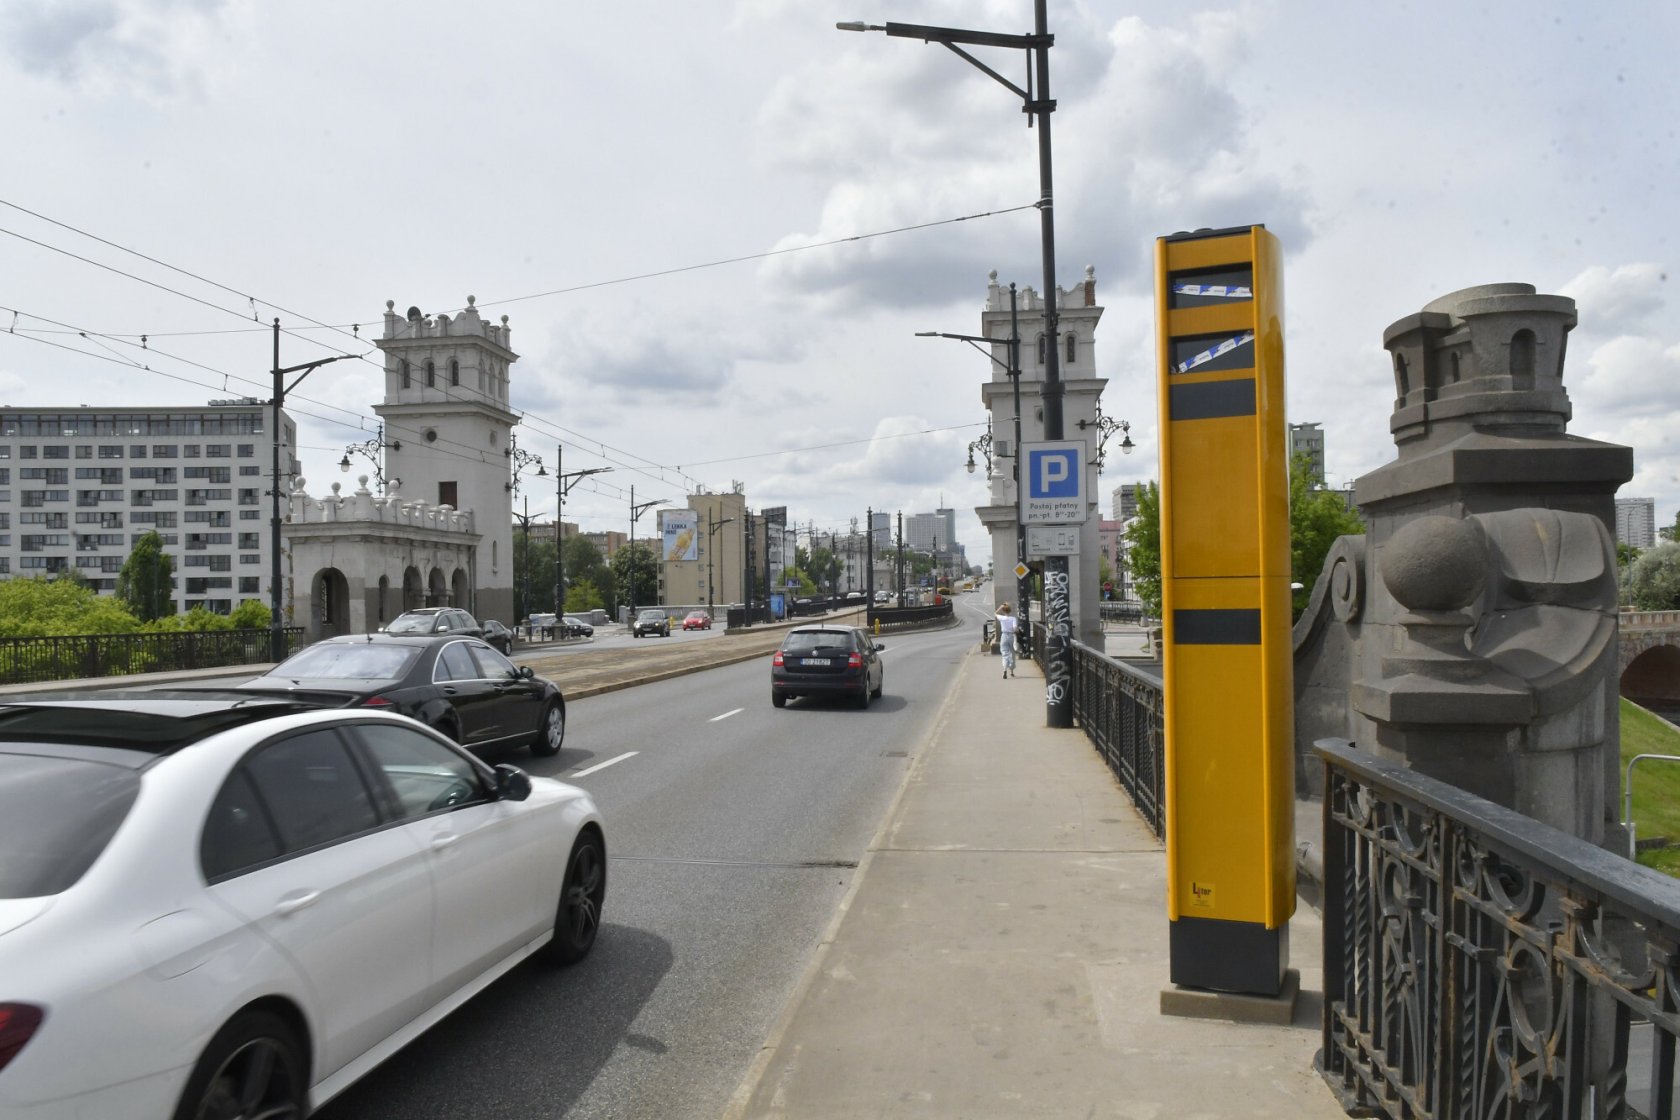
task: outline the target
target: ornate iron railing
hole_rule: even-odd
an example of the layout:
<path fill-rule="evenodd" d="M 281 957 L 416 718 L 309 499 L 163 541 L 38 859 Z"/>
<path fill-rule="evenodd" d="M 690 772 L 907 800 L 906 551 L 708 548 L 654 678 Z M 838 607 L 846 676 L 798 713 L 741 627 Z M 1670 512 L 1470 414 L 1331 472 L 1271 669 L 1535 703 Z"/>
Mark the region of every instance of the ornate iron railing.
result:
<path fill-rule="evenodd" d="M 1164 691 L 1159 674 L 1108 657 L 1102 652 L 1075 640 L 1072 644 L 1073 709 L 1076 722 L 1110 766 L 1133 803 L 1158 838 L 1164 837 Z"/>
<path fill-rule="evenodd" d="M 0 684 L 39 683 L 176 670 L 187 670 L 272 662 L 270 629 L 254 630 L 176 631 L 0 639 Z M 289 652 L 302 645 L 303 627 L 292 627 L 284 629 Z"/>
<path fill-rule="evenodd" d="M 1325 767 L 1323 936 L 1324 1006 L 1320 1071 L 1350 1114 L 1439 1119 L 1675 1117 L 1675 1060 L 1680 1011 L 1680 882 L 1627 861 L 1614 853 L 1426 776 L 1376 759 L 1340 739 L 1316 745 Z"/>

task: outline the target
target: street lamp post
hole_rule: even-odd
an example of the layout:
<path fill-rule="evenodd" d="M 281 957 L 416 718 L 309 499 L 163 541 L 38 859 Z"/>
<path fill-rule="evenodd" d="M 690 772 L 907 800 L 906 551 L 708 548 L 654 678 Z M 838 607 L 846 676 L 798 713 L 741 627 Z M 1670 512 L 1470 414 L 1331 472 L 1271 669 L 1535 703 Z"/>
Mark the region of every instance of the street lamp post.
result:
<path fill-rule="evenodd" d="M 1059 376 L 1053 206 L 1051 116 L 1056 104 L 1049 94 L 1049 50 L 1055 39 L 1047 31 L 1047 0 L 1034 0 L 1035 26 L 1033 35 L 1016 35 L 907 24 L 870 25 L 860 22 L 837 23 L 838 29 L 852 31 L 882 30 L 886 35 L 939 43 L 1020 97 L 1023 110 L 1038 129 L 1038 156 L 1040 185 L 1041 247 L 1046 347 L 1044 384 L 1041 389 L 1045 441 L 1062 440 L 1064 387 Z M 1045 651 L 1047 727 L 1072 728 L 1071 611 L 1067 556 L 1045 558 L 1045 595 L 1049 638 Z M 1022 50 L 1028 53 L 1028 89 L 1022 89 L 964 50 L 963 46 L 999 47 Z"/>
<path fill-rule="evenodd" d="M 280 319 L 273 318 L 272 414 L 271 419 L 272 434 L 271 525 L 270 541 L 271 553 L 271 655 L 276 662 L 283 660 L 286 654 L 282 609 L 281 521 L 280 506 L 281 477 L 280 464 L 281 413 L 286 395 L 318 366 L 358 356 L 343 354 L 283 368 L 279 364 Z M 290 386 L 284 385 L 285 374 L 300 373 Z"/>
<path fill-rule="evenodd" d="M 557 444 L 556 454 L 557 466 L 556 561 L 555 600 L 557 614 L 564 614 L 564 599 L 565 589 L 563 553 L 563 507 L 570 490 L 585 477 L 611 471 L 610 467 L 591 468 L 567 474 L 563 472 L 563 445 Z"/>
<path fill-rule="evenodd" d="M 521 580 L 520 605 L 516 613 L 516 626 L 520 619 L 526 622 L 529 637 L 530 578 L 529 531 L 530 522 L 528 505 L 529 497 L 527 493 L 524 497 L 524 514 L 520 517 L 522 528 L 523 552 L 521 567 Z M 537 476 L 546 477 L 547 473 L 540 456 L 531 453 L 517 447 L 516 438 L 510 437 L 509 445 L 505 453 L 510 460 L 512 472 L 511 480 L 503 486 L 513 494 L 519 496 L 519 475 L 535 463 Z"/>
<path fill-rule="evenodd" d="M 707 612 L 709 616 L 714 615 L 713 556 L 713 543 L 716 531 L 736 519 L 730 517 L 714 523 L 712 519 L 712 512 L 709 508 L 707 512 L 708 527 L 707 550 Z"/>
<path fill-rule="evenodd" d="M 667 499 L 658 499 L 639 503 L 635 502 L 635 489 L 632 483 L 630 495 L 630 541 L 627 547 L 625 570 L 628 595 L 628 610 L 627 622 L 634 626 L 635 596 L 634 548 L 635 540 L 635 525 L 642 513 L 655 506 L 666 504 Z"/>

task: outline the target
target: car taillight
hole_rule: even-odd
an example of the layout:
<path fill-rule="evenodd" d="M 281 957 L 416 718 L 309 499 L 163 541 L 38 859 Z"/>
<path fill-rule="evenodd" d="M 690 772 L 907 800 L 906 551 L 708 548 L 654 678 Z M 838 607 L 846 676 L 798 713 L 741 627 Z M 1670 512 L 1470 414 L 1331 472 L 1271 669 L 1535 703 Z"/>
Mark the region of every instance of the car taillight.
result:
<path fill-rule="evenodd" d="M 394 701 L 381 695 L 376 695 L 362 700 L 360 706 L 378 708 L 395 707 Z"/>
<path fill-rule="evenodd" d="M 4 1068 L 29 1040 L 38 1028 L 43 1018 L 43 1010 L 38 1006 L 20 1003 L 0 1003 L 0 1069 Z"/>
<path fill-rule="evenodd" d="M 847 667 L 850 669 L 858 669 L 862 667 L 863 661 L 860 653 L 853 652 L 848 655 Z"/>
<path fill-rule="evenodd" d="M 776 667 L 784 667 L 784 662 L 782 650 L 778 650 L 774 653 L 773 660 L 773 665 Z"/>

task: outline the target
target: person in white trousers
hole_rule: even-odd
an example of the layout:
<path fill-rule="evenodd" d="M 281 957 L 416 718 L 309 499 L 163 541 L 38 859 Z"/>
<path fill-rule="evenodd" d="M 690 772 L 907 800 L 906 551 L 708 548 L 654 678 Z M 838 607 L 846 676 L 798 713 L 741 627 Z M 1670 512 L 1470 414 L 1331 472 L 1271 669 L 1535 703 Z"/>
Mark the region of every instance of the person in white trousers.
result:
<path fill-rule="evenodd" d="M 1009 602 L 1003 602 L 997 609 L 997 622 L 999 634 L 999 647 L 1002 660 L 1004 679 L 1014 675 L 1016 660 L 1016 636 L 1018 621 Z"/>

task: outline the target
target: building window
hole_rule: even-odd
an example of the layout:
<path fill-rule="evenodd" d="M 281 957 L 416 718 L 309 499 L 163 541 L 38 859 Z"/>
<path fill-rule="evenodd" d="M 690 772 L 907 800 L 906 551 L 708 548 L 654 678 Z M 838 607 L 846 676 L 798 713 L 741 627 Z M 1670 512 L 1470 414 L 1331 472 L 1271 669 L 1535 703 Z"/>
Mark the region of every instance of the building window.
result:
<path fill-rule="evenodd" d="M 237 458 L 253 458 L 255 454 L 254 444 L 239 444 L 237 447 Z"/>
<path fill-rule="evenodd" d="M 93 445 L 76 445 L 74 454 L 76 459 L 93 459 Z"/>
<path fill-rule="evenodd" d="M 426 377 L 426 388 L 436 388 L 435 369 L 434 361 L 428 360 L 425 365 Z"/>
<path fill-rule="evenodd" d="M 1037 338 L 1037 356 L 1038 364 L 1042 366 L 1046 363 L 1047 359 L 1046 336 L 1040 333 Z"/>
<path fill-rule="evenodd" d="M 460 373 L 458 360 L 452 358 L 449 363 L 450 381 L 450 386 L 459 386 L 460 382 Z"/>
<path fill-rule="evenodd" d="M 1075 361 L 1076 345 L 1076 336 L 1070 331 L 1066 336 L 1066 352 L 1065 359 L 1066 363 L 1071 365 Z"/>
<path fill-rule="evenodd" d="M 411 387 L 411 374 L 409 362 L 405 359 L 399 360 L 399 368 L 400 388 L 407 389 Z"/>

